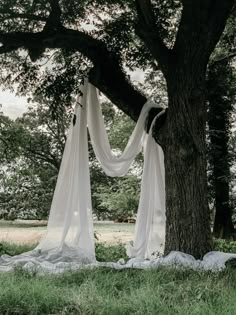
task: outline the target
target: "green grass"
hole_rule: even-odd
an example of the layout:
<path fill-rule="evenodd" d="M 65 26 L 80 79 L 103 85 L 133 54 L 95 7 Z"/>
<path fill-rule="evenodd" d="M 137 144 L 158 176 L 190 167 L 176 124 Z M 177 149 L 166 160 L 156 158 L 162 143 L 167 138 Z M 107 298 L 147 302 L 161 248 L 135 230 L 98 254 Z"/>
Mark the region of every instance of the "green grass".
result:
<path fill-rule="evenodd" d="M 96 257 L 98 261 L 105 262 L 113 261 L 115 262 L 119 260 L 120 258 L 124 258 L 126 260 L 128 259 L 124 245 L 120 244 L 114 245 L 110 245 L 106 244 L 96 243 Z M 36 244 L 22 244 L 24 245 L 15 244 L 4 242 L 0 242 L 0 255 L 6 254 L 12 256 L 16 255 L 29 251 L 33 249 L 38 245 Z"/>
<path fill-rule="evenodd" d="M 90 270 L 83 270 L 76 272 L 69 272 L 62 275 L 53 275 L 41 276 L 27 272 L 18 267 L 14 272 L 6 273 L 0 273 L 0 315 L 25 315 L 48 314 L 107 315 L 145 314 L 182 315 L 232 315 L 236 314 L 236 272 L 230 269 L 220 273 L 196 272 L 189 270 L 178 270 L 166 268 L 162 268 L 155 270 L 125 270 L 119 271 L 105 268 Z M 99 260 L 103 261 L 116 260 L 121 257 L 125 257 L 125 252 L 122 245 L 114 246 L 105 246 L 98 243 L 96 250 Z M 13 255 L 32 248 L 15 245 L 4 243 L 1 250 L 10 251 Z"/>
<path fill-rule="evenodd" d="M 47 223 L 46 221 L 36 221 L 24 220 L 20 220 L 10 221 L 0 220 L 0 228 L 3 229 L 18 229 L 22 228 L 33 229 L 37 228 L 35 229 L 41 228 L 46 229 Z"/>
<path fill-rule="evenodd" d="M 0 255 L 6 254 L 12 256 L 21 254 L 21 253 L 29 251 L 36 247 L 37 244 L 24 244 L 20 245 L 11 243 L 4 242 L 0 242 Z"/>
<path fill-rule="evenodd" d="M 109 269 L 84 270 L 79 272 L 69 273 L 57 276 L 43 276 L 32 275 L 19 269 L 12 273 L 0 273 L 0 314 L 16 314 L 21 315 L 32 314 L 92 314 L 97 315 L 140 314 L 193 315 L 210 315 L 235 314 L 236 306 L 236 276 L 234 272 L 229 271 L 218 274 L 195 272 L 184 270 L 179 271 L 163 268 L 150 271 L 132 270 L 117 271 Z"/>

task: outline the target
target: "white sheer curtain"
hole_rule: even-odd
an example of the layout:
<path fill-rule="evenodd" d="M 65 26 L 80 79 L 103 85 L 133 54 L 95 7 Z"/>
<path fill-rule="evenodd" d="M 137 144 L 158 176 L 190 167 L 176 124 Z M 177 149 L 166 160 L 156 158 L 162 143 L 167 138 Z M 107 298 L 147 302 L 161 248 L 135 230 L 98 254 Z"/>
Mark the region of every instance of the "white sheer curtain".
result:
<path fill-rule="evenodd" d="M 46 236 L 37 247 L 41 252 L 46 252 L 51 250 L 56 251 L 62 254 L 69 252 L 76 256 L 79 261 L 86 262 L 91 262 L 95 261 L 94 237 L 93 228 L 91 199 L 90 182 L 88 158 L 87 120 L 87 85 L 82 87 L 83 97 L 79 97 L 75 110 L 76 121 L 75 126 L 72 121 L 68 135 L 60 169 L 51 207 Z"/>
<path fill-rule="evenodd" d="M 28 270 L 53 273 L 63 272 L 67 270 L 75 270 L 86 266 L 89 268 L 102 266 L 120 269 L 127 268 L 156 268 L 162 265 L 177 265 L 196 269 L 213 270 L 217 271 L 225 268 L 225 263 L 230 259 L 236 259 L 236 254 L 216 252 L 211 252 L 205 255 L 202 261 L 196 260 L 192 256 L 179 252 L 172 252 L 166 257 L 154 257 L 152 255 L 163 251 L 165 234 L 165 205 L 164 156 L 161 148 L 154 140 L 151 133 L 153 122 L 149 134 L 145 133 L 144 126 L 149 110 L 155 104 L 148 102 L 144 105 L 137 124 L 123 153 L 118 157 L 112 153 L 104 125 L 97 90 L 87 81 L 82 91 L 83 97 L 79 98 L 75 109 L 76 123 L 70 126 L 57 183 L 51 207 L 48 225 L 47 234 L 35 250 L 12 257 L 5 255 L 0 256 L 0 271 L 13 271 L 16 265 L 20 265 Z M 128 253 L 131 258 L 126 264 L 114 263 L 102 263 L 96 262 L 94 244 L 88 154 L 87 124 L 95 153 L 105 172 L 110 176 L 121 176 L 126 174 L 133 160 L 143 147 L 144 153 L 144 164 L 139 205 L 133 245 L 128 246 Z M 153 258 L 147 262 L 146 258 Z M 159 114 L 163 114 L 164 110 Z"/>
<path fill-rule="evenodd" d="M 144 105 L 137 123 L 124 152 L 119 156 L 114 155 L 110 147 L 100 106 L 98 92 L 94 86 L 86 82 L 83 88 L 83 96 L 79 98 L 75 112 L 76 118 L 76 123 L 71 125 L 64 153 L 57 184 L 50 212 L 47 235 L 37 248 L 44 252 L 51 249 L 66 250 L 72 250 L 80 255 L 83 261 L 95 261 L 90 185 L 88 163 L 87 124 L 95 154 L 106 174 L 110 176 L 124 176 L 128 171 L 131 164 L 144 145 L 144 168 L 142 182 L 140 202 L 136 227 L 134 246 L 129 247 L 128 252 L 130 256 L 149 258 L 152 253 L 161 251 L 164 245 L 165 215 L 164 162 L 162 149 L 156 144 L 151 135 L 147 135 L 144 128 L 149 109 L 155 104 L 149 101 Z"/>
<path fill-rule="evenodd" d="M 97 90 L 89 83 L 87 92 L 88 120 L 88 127 L 93 147 L 97 158 L 106 174 L 110 176 L 122 176 L 127 173 L 133 160 L 144 146 L 144 166 L 142 178 L 141 193 L 135 232 L 135 236 L 133 245 L 128 246 L 128 256 L 133 257 L 151 258 L 152 253 L 163 252 L 165 235 L 165 188 L 164 157 L 161 147 L 153 140 L 152 133 L 153 123 L 151 126 L 149 135 L 147 135 L 144 129 L 145 124 L 150 108 L 156 106 L 153 102 L 148 102 L 144 105 L 135 128 L 123 153 L 118 157 L 112 153 L 105 128 Z M 164 113 L 163 110 L 158 116 Z"/>

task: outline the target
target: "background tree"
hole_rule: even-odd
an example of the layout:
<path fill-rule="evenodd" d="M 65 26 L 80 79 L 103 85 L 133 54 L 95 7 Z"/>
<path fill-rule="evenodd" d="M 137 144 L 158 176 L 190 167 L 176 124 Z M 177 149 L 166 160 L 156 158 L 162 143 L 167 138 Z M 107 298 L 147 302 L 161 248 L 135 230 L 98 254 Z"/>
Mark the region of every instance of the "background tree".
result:
<path fill-rule="evenodd" d="M 1 217 L 7 219 L 23 218 L 34 219 L 38 219 L 47 218 L 55 185 L 65 141 L 65 132 L 68 126 L 70 115 L 66 110 L 63 115 L 58 116 L 57 120 L 51 121 L 49 113 L 49 108 L 39 102 L 38 106 L 31 107 L 23 116 L 14 121 L 3 115 L 0 118 L 1 123 L 0 138 L 2 144 L 0 152 L 2 164 L 1 167 L 1 181 L 0 179 L 1 190 L 0 197 Z"/>
<path fill-rule="evenodd" d="M 209 58 L 222 33 L 235 0 L 210 0 L 152 1 L 148 0 L 124 1 L 117 0 L 77 1 L 45 1 L 6 1 L 1 3 L 0 30 L 1 53 L 5 55 L 1 58 L 2 80 L 7 86 L 13 82 L 21 82 L 19 91 L 26 93 L 33 90 L 46 93 L 49 101 L 52 94 L 54 105 L 61 99 L 68 103 L 70 94 L 78 88 L 79 76 L 89 69 L 89 80 L 106 95 L 115 104 L 132 118 L 137 119 L 143 105 L 146 101 L 146 97 L 132 86 L 125 73 L 124 66 L 131 68 L 137 65 L 141 67 L 155 67 L 157 63 L 166 80 L 168 96 L 168 114 L 163 127 L 157 122 L 158 135 L 157 140 L 162 146 L 165 154 L 166 194 L 166 254 L 171 250 L 179 250 L 192 254 L 198 258 L 211 249 L 211 238 L 209 213 L 207 201 L 206 151 L 205 136 L 206 114 L 206 69 Z M 54 50 L 53 66 L 43 73 L 45 80 L 38 80 L 43 74 L 39 71 L 40 65 L 30 63 L 48 55 L 49 49 Z M 84 30 L 82 23 L 90 22 L 93 18 L 94 27 L 90 32 Z M 23 48 L 29 54 L 31 61 L 19 50 Z"/>
<path fill-rule="evenodd" d="M 210 177 L 214 192 L 213 191 L 215 206 L 215 213 L 214 226 L 213 230 L 215 237 L 222 238 L 229 238 L 233 236 L 234 232 L 234 226 L 232 220 L 232 202 L 230 202 L 230 189 L 231 175 L 230 168 L 233 163 L 232 156 L 229 145 L 232 123 L 232 115 L 236 92 L 235 86 L 236 78 L 229 60 L 227 59 L 221 62 L 216 62 L 210 65 L 208 75 L 208 85 L 209 115 L 208 124 L 209 122 L 210 150 L 210 159 L 209 159 L 212 171 Z"/>
<path fill-rule="evenodd" d="M 71 110 L 66 110 L 58 115 L 56 120 L 51 117 L 50 110 L 46 104 L 38 103 L 33 105 L 22 117 L 13 121 L 2 114 L 0 118 L 0 140 L 4 140 L 0 152 L 2 163 L 0 185 L 0 218 L 11 220 L 16 218 L 27 219 L 47 219 L 54 190 L 65 143 L 66 135 L 71 118 Z M 109 178 L 105 175 L 96 159 L 91 146 L 89 145 L 93 212 L 98 219 L 125 219 L 136 214 L 140 190 L 139 185 L 142 159 L 140 158 L 133 167 L 133 172 L 136 175 L 129 174 L 123 178 Z M 111 143 L 117 153 L 124 149 L 134 125 L 130 118 L 119 111 L 115 110 L 110 104 L 104 103 L 103 110 L 106 126 L 108 130 Z"/>
<path fill-rule="evenodd" d="M 230 169 L 234 161 L 230 146 L 230 142 L 235 101 L 236 97 L 236 74 L 233 62 L 236 55 L 236 40 L 235 33 L 236 27 L 235 10 L 233 10 L 228 21 L 227 26 L 212 56 L 208 69 L 208 75 L 207 82 L 209 110 L 208 117 L 209 132 L 210 146 L 209 159 L 211 171 L 210 182 L 213 189 L 213 193 L 215 208 L 214 226 L 213 230 L 215 237 L 228 238 L 234 236 L 234 226 L 232 220 L 232 198 L 230 198 L 232 187 L 231 181 L 232 177 Z"/>

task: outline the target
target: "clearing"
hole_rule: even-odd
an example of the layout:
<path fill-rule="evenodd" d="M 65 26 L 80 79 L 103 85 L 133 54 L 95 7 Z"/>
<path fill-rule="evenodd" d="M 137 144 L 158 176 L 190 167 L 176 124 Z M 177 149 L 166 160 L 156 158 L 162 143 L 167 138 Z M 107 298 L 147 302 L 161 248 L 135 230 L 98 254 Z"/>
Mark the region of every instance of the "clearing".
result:
<path fill-rule="evenodd" d="M 35 244 L 39 242 L 46 233 L 46 229 L 47 221 L 18 220 L 12 221 L 6 221 L 0 220 L 0 241 L 8 242 L 18 244 Z M 98 242 L 113 244 L 122 243 L 126 243 L 133 240 L 134 232 L 134 224 L 126 223 L 114 223 L 111 221 L 95 221 L 94 224 L 94 230 L 98 239 Z"/>

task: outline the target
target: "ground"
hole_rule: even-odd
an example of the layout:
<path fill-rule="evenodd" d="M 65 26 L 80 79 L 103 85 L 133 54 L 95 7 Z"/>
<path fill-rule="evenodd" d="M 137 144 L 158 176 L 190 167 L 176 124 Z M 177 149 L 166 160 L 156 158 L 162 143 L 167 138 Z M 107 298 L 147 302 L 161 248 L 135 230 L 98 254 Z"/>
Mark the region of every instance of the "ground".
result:
<path fill-rule="evenodd" d="M 8 242 L 18 244 L 34 244 L 38 243 L 46 232 L 46 221 L 25 221 L 21 220 L 11 221 L 0 221 L 0 241 Z M 111 244 L 122 243 L 126 243 L 133 240 L 134 232 L 134 224 L 124 223 L 113 223 L 112 221 L 94 222 L 94 230 L 99 242 Z"/>
<path fill-rule="evenodd" d="M 108 268 L 103 268 L 70 272 L 60 275 L 39 275 L 34 272 L 29 272 L 19 267 L 9 273 L 0 272 L 0 315 L 112 315 L 140 315 L 147 314 L 154 315 L 158 314 L 169 315 L 236 315 L 236 276 L 235 269 L 228 269 L 222 272 L 216 273 L 177 268 L 162 268 L 146 270 L 138 270 L 128 269 L 120 271 Z M 0 221 L 0 241 L 4 241 L 0 249 L 0 255 L 6 253 L 10 255 L 16 255 L 31 249 L 40 239 L 46 231 L 46 222 L 33 221 L 29 222 L 20 221 L 10 222 Z M 105 222 L 97 223 L 93 224 L 100 242 L 96 244 L 96 256 L 99 261 L 116 261 L 121 257 L 125 258 L 125 248 L 119 243 L 128 241 L 133 238 L 134 228 L 133 224 Z M 220 241 L 217 246 L 223 250 L 236 252 L 235 242 L 224 242 Z M 109 244 L 104 246 L 104 240 Z M 24 243 L 29 245 L 14 245 Z M 11 241 L 12 244 L 5 243 Z"/>

